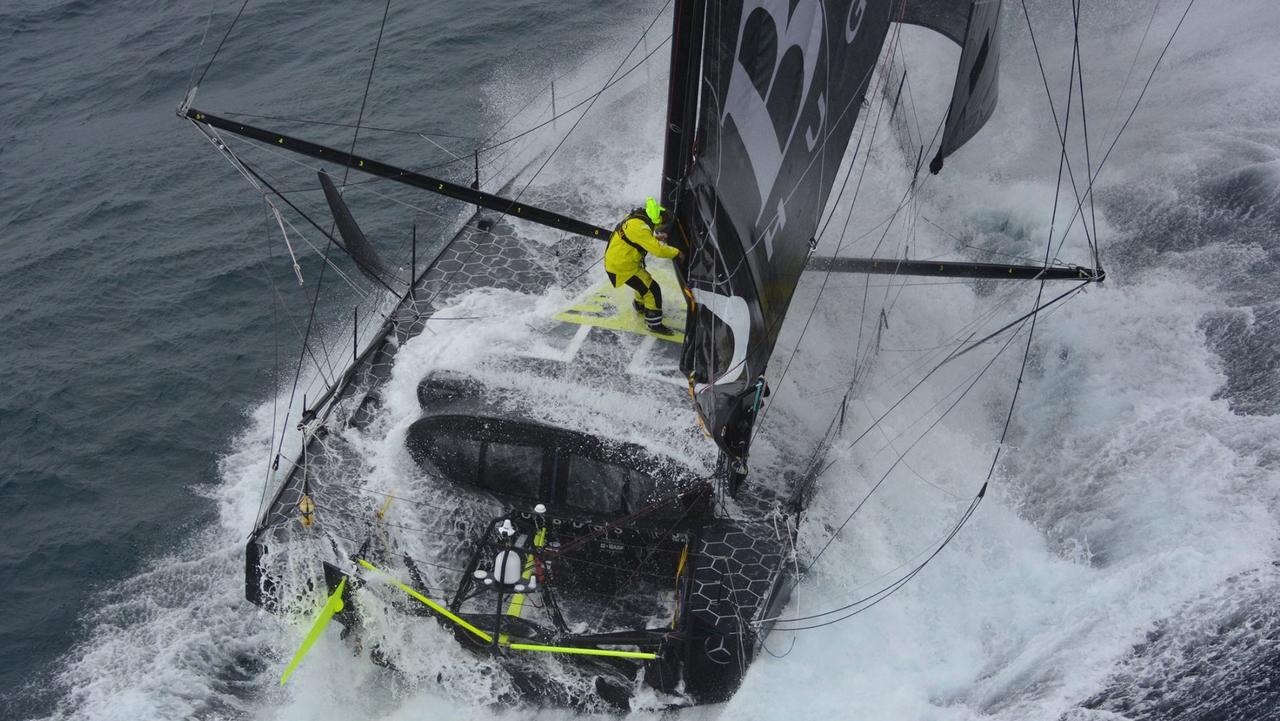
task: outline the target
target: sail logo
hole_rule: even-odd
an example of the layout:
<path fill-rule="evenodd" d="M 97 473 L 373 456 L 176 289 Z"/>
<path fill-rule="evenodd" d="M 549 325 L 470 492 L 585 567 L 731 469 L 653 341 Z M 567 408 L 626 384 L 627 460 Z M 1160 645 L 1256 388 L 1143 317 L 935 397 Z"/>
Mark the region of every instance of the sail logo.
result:
<path fill-rule="evenodd" d="M 810 153 L 821 135 L 821 126 L 801 128 L 801 115 L 815 84 L 816 63 L 825 37 L 826 18 L 823 3 L 799 4 L 792 15 L 789 0 L 758 0 L 744 4 L 738 35 L 737 52 L 721 116 L 722 124 L 732 123 L 740 137 L 752 169 L 760 203 L 755 222 L 757 228 L 768 210 L 772 216 L 762 234 L 767 257 L 773 256 L 773 239 L 786 223 L 785 199 L 779 198 L 776 209 L 767 207 L 784 160 L 798 141 L 804 141 Z M 817 100 L 825 118 L 825 98 L 820 96 Z M 771 48 L 772 52 L 755 52 L 761 48 Z"/>
<path fill-rule="evenodd" d="M 817 64 L 823 53 L 828 19 L 825 3 L 794 3 L 787 0 L 757 0 L 744 4 L 738 32 L 737 52 L 721 114 L 722 126 L 731 123 L 738 134 L 753 173 L 760 204 L 753 224 L 759 229 L 767 257 L 772 258 L 774 239 L 787 223 L 786 196 L 777 198 L 775 206 L 769 207 L 784 162 L 802 141 L 806 158 L 824 146 L 828 112 L 825 82 L 816 82 Z M 840 32 L 847 43 L 853 43 L 863 29 L 869 0 L 852 0 Z M 816 107 L 816 119 L 811 112 L 805 110 Z"/>
<path fill-rule="evenodd" d="M 867 0 L 859 0 L 850 5 L 845 31 L 845 42 L 851 44 L 856 38 L 860 30 L 866 14 L 866 10 Z"/>

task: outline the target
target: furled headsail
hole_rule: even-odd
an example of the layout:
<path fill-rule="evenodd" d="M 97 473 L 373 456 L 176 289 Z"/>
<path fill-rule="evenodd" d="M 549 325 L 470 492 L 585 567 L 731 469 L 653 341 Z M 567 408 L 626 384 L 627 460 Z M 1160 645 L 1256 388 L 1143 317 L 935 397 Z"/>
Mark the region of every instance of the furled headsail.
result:
<path fill-rule="evenodd" d="M 849 142 L 891 22 L 900 21 L 926 25 L 964 44 L 961 66 L 937 162 L 977 132 L 995 105 L 997 0 L 830 0 L 688 0 L 677 5 L 676 41 L 673 45 L 672 99 L 691 97 L 675 84 L 698 83 L 696 116 L 673 109 L 669 114 L 664 195 L 675 208 L 675 241 L 688 249 L 680 264 L 690 304 L 682 362 L 702 424 L 724 452 L 736 477 L 744 474 L 755 419 L 767 390 L 764 373 Z"/>

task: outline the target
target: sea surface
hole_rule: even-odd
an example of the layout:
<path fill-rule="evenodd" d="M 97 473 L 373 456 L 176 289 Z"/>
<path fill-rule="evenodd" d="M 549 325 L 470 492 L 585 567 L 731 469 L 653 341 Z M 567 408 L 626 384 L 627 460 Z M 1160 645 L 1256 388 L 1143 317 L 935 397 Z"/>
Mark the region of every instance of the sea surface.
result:
<path fill-rule="evenodd" d="M 525 177 L 565 135 L 570 138 L 530 192 L 603 214 L 653 191 L 659 165 L 665 78 L 662 3 L 419 2 L 251 0 L 204 74 L 241 2 L 38 0 L 0 5 L 0 589 L 0 715 L 2 719 L 481 718 L 495 714 L 466 691 L 406 680 L 344 656 L 337 642 L 285 690 L 275 683 L 297 633 L 242 600 L 243 542 L 254 520 L 322 261 L 293 234 L 305 286 L 299 290 L 283 239 L 257 193 L 175 109 L 198 76 L 197 108 L 274 117 L 251 121 L 346 146 L 355 121 L 409 132 L 362 131 L 360 150 L 470 182 L 472 148 L 530 125 L 599 88 L 633 47 L 656 54 L 575 128 L 573 115 L 546 129 L 532 155 L 489 153 L 481 162 L 485 184 Z M 1149 86 L 1146 79 L 1187 5 L 1170 0 L 1083 3 L 1081 45 L 1091 157 L 1084 158 L 1080 107 L 1073 109 L 1073 164 L 1094 166 L 1125 127 L 1096 184 L 1096 230 L 1109 280 L 1057 309 L 1038 325 L 1011 430 L 992 488 L 972 523 L 913 583 L 872 611 L 815 632 L 776 637 L 729 705 L 692 712 L 698 717 L 782 719 L 802 710 L 837 718 L 1205 721 L 1280 718 L 1280 554 L 1280 74 L 1280 6 L 1268 0 L 1195 3 Z M 990 125 L 931 182 L 919 214 L 947 230 L 924 242 L 957 257 L 977 245 L 1035 257 L 1049 232 L 1059 149 L 1036 53 L 1063 116 L 1072 46 L 1071 2 L 1029 0 L 1035 48 L 1019 3 L 1005 2 L 1000 109 Z M 1022 353 L 997 366 L 1001 382 L 978 389 L 968 412 L 947 417 L 909 459 L 915 481 L 890 487 L 800 588 L 804 611 L 840 606 L 875 571 L 892 571 L 931 539 L 903 528 L 932 528 L 986 477 Z M 877 417 L 911 385 L 904 369 L 1003 294 L 980 284 L 901 288 L 865 381 L 858 422 Z M 367 232 L 403 263 L 414 225 L 423 257 L 448 237 L 459 208 L 380 184 L 357 211 Z M 890 434 L 868 450 L 854 443 L 858 428 L 845 432 L 803 538 L 812 552 L 878 476 Z M 902 36 L 923 137 L 942 115 L 956 53 L 916 29 Z M 914 155 L 882 135 L 853 222 L 872 226 Z M 332 272 L 317 329 L 335 355 L 349 350 L 349 306 L 361 299 Z M 257 155 L 288 188 L 315 186 L 313 171 Z M 925 390 L 920 411 L 950 398 L 951 384 Z M 1033 288 L 1005 309 L 1009 320 L 1031 308 Z M 823 299 L 844 308 L 864 297 L 852 289 Z M 914 416 L 887 425 L 912 440 Z M 1063 261 L 1089 262 L 1081 245 L 1063 252 Z M 387 7 L 375 72 L 365 87 Z"/>

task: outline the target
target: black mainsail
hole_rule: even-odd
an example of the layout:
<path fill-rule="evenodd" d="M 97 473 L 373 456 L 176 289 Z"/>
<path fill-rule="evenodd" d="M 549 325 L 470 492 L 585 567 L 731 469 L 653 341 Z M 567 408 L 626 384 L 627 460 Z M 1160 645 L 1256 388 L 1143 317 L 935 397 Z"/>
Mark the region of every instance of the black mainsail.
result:
<path fill-rule="evenodd" d="M 690 305 L 682 363 L 703 427 L 717 441 L 737 479 L 745 473 L 752 428 L 766 390 L 765 369 L 810 250 L 892 21 L 921 23 L 963 43 L 960 70 L 936 164 L 970 138 L 992 113 L 996 99 L 998 0 L 934 0 L 917 4 L 888 0 L 842 0 L 824 3 L 787 0 L 750 0 L 743 2 L 705 1 L 686 14 L 702 24 L 700 73 L 677 65 L 690 44 L 674 46 L 672 80 L 699 83 L 695 133 L 669 131 L 666 176 L 683 179 L 672 192 L 678 239 L 688 248 L 682 267 Z M 690 143 L 692 158 L 686 167 L 670 167 L 673 158 L 684 163 L 690 155 L 670 146 Z M 671 98 L 689 97 L 673 88 Z"/>

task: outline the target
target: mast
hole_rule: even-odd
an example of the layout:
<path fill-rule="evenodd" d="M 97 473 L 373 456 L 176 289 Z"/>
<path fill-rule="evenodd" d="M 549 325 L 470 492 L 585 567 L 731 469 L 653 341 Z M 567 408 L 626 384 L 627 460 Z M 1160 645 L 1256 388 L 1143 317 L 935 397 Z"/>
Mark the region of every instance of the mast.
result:
<path fill-rule="evenodd" d="M 673 213 L 687 248 L 681 269 L 690 307 L 681 362 L 702 425 L 724 454 L 732 488 L 745 474 L 754 424 L 767 390 L 765 371 L 782 323 L 810 254 L 810 239 L 814 237 L 865 97 L 898 0 L 838 0 L 795 2 L 764 0 L 758 3 L 722 3 L 703 14 L 699 51 L 698 110 L 690 125 L 696 127 L 697 152 L 684 167 L 669 127 L 666 174 L 679 173 Z M 673 62 L 673 80 L 691 78 L 687 62 Z"/>
<path fill-rule="evenodd" d="M 691 162 L 695 132 L 702 39 L 703 0 L 676 0 L 673 12 L 673 29 L 662 181 L 660 194 L 661 202 L 669 208 L 674 207 L 680 182 L 684 177 Z"/>

